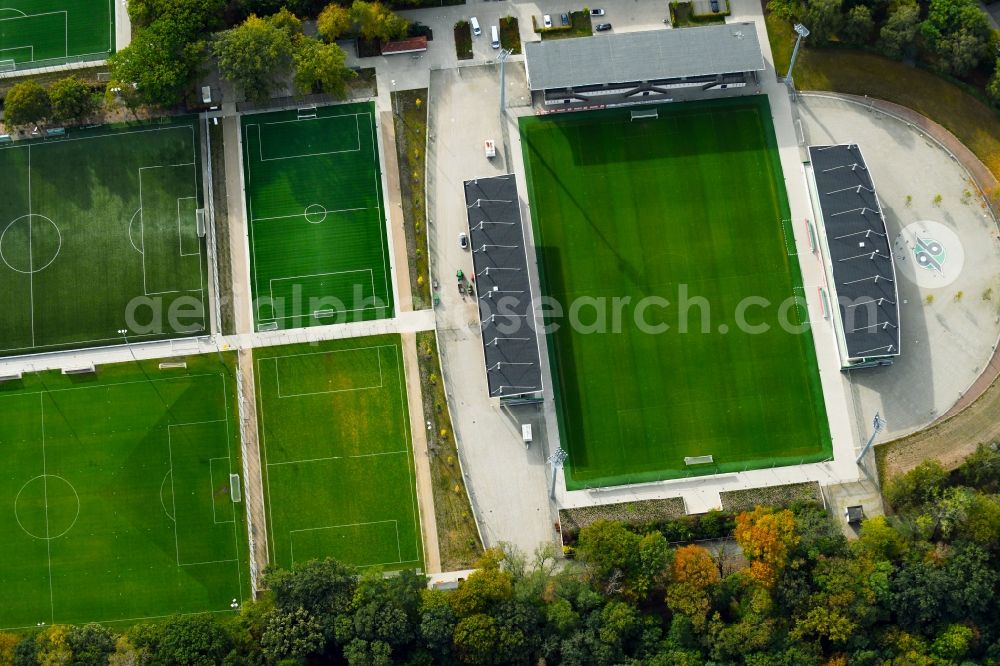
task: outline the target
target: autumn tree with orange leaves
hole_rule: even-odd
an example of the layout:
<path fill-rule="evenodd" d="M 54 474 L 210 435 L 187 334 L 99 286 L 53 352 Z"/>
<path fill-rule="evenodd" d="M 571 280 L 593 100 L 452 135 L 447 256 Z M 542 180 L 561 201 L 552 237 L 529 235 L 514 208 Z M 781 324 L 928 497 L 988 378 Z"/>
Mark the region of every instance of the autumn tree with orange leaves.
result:
<path fill-rule="evenodd" d="M 757 506 L 753 511 L 741 513 L 737 516 L 734 536 L 745 556 L 752 563 L 746 571 L 750 578 L 766 588 L 772 588 L 785 565 L 790 551 L 800 542 L 795 532 L 795 515 L 787 509 L 778 511 L 771 508 Z"/>
<path fill-rule="evenodd" d="M 671 581 L 667 588 L 666 603 L 673 612 L 682 614 L 688 617 L 696 629 L 704 627 L 710 605 L 708 589 L 720 580 L 719 572 L 710 554 L 705 548 L 695 545 L 687 545 L 677 549 L 671 567 Z"/>

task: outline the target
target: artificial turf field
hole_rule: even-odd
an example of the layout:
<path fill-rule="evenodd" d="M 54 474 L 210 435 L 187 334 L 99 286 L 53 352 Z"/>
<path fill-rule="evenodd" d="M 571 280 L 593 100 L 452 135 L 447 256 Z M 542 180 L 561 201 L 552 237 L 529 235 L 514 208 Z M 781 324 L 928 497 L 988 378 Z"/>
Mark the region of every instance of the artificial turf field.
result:
<path fill-rule="evenodd" d="M 254 350 L 258 418 L 264 475 L 271 564 L 286 568 L 313 559 L 332 557 L 358 567 L 378 566 L 387 570 L 421 567 L 422 553 L 408 415 L 399 336 L 378 336 Z"/>
<path fill-rule="evenodd" d="M 207 327 L 204 310 L 206 262 L 196 223 L 201 201 L 197 119 L 189 118 L 159 123 L 145 123 L 70 130 L 64 138 L 24 141 L 0 147 L 0 176 L 4 185 L 0 202 L 0 354 L 10 355 L 122 341 L 116 331 L 128 327 L 132 341 L 202 333 Z"/>
<path fill-rule="evenodd" d="M 521 132 L 544 292 L 569 308 L 576 298 L 629 297 L 620 333 L 576 330 L 565 322 L 549 338 L 562 442 L 567 451 L 566 480 L 569 490 L 815 461 L 830 457 L 832 448 L 811 333 L 791 334 L 778 326 L 778 303 L 804 292 L 788 219 L 789 212 L 767 99 L 762 97 L 658 106 L 659 119 L 631 121 L 629 109 L 521 118 Z M 748 296 L 764 297 L 773 305 L 748 309 L 746 321 L 771 325 L 768 333 L 743 333 L 735 323 L 738 304 Z M 640 312 L 647 323 L 670 325 L 665 333 L 642 332 L 635 322 L 635 306 L 648 295 L 668 299 Z M 702 308 L 691 306 L 683 317 L 678 304 L 685 286 L 690 298 L 703 297 L 710 307 L 708 331 L 702 333 Z M 687 467 L 683 458 L 712 455 L 715 463 Z M 787 318 L 795 325 L 805 318 L 804 307 L 792 307 Z"/>
<path fill-rule="evenodd" d="M 159 369 L 157 362 L 98 366 L 96 374 L 68 376 L 51 371 L 0 384 L 0 542 L 5 547 L 0 563 L 0 584 L 6 592 L 0 608 L 0 628 L 33 627 L 37 624 L 133 621 L 177 613 L 230 612 L 233 598 L 240 602 L 249 592 L 244 505 L 231 502 L 229 475 L 242 469 L 230 358 L 222 366 L 218 357 L 187 357 L 187 368 Z"/>
<path fill-rule="evenodd" d="M 13 60 L 20 66 L 28 65 L 43 66 L 74 59 L 104 59 L 115 49 L 113 0 L 0 0 L 0 61 Z"/>
<path fill-rule="evenodd" d="M 254 314 L 258 330 L 280 329 L 392 317 L 393 298 L 376 132 L 374 103 L 368 102 L 243 116 L 242 122 L 247 209 L 250 232 L 252 288 L 255 301 Z"/>

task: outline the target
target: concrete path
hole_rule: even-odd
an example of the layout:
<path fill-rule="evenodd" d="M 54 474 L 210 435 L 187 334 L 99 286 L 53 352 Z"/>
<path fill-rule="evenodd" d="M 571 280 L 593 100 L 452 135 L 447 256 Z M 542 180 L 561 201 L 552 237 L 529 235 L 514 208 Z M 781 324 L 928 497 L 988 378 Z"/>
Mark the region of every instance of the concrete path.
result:
<path fill-rule="evenodd" d="M 115 50 L 120 51 L 131 43 L 132 32 L 130 18 L 127 11 L 127 0 L 113 0 L 114 4 L 115 22 Z"/>
<path fill-rule="evenodd" d="M 255 587 L 260 587 L 260 579 L 270 560 L 267 533 L 267 526 L 257 420 L 254 368 L 252 350 L 246 349 L 240 351 L 238 356 L 240 385 L 239 396 L 242 400 L 239 406 L 241 443 L 244 472 L 244 493 L 248 518 L 248 528 Z"/>
<path fill-rule="evenodd" d="M 443 376 L 469 492 L 487 548 L 501 541 L 511 542 L 529 554 L 541 543 L 555 539 L 555 514 L 547 495 L 544 445 L 526 449 L 520 437 L 519 422 L 500 409 L 499 402 L 488 397 L 476 302 L 459 294 L 453 283 L 456 269 L 472 274 L 471 254 L 457 245 L 458 234 L 467 228 L 463 183 L 468 178 L 506 173 L 506 163 L 520 159 L 506 146 L 494 160 L 486 160 L 482 150 L 483 139 L 502 137 L 499 115 L 498 71 L 493 66 L 436 70 L 431 73 L 427 193 L 432 275 L 441 282 L 441 301 L 438 311 L 438 332 Z M 523 90 L 524 78 L 513 67 L 509 69 Z"/>
<path fill-rule="evenodd" d="M 252 313 L 249 267 L 249 233 L 244 202 L 245 190 L 242 156 L 241 132 L 239 116 L 235 114 L 235 105 L 231 102 L 223 104 L 223 112 L 229 107 L 230 113 L 223 118 L 223 134 L 225 145 L 226 194 L 230 228 L 230 252 L 232 268 L 232 294 L 236 333 L 251 333 L 254 329 Z"/>
<path fill-rule="evenodd" d="M 433 494 L 433 490 L 427 434 L 423 424 L 424 419 L 422 393 L 415 333 L 404 333 L 402 337 L 403 362 L 406 384 L 411 436 L 415 469 L 417 498 L 423 536 L 424 566 L 425 573 L 441 573 L 440 551 Z"/>

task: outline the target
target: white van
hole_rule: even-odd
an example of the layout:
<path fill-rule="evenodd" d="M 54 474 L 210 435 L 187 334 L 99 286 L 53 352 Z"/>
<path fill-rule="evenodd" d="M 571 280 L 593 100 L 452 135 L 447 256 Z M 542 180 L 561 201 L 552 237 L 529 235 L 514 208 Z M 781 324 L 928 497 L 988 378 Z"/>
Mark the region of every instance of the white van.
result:
<path fill-rule="evenodd" d="M 497 26 L 491 26 L 491 44 L 492 48 L 496 49 L 500 49 L 499 31 Z"/>
<path fill-rule="evenodd" d="M 473 35 L 477 36 L 481 35 L 481 28 L 477 18 L 475 17 L 471 17 L 470 22 L 472 29 Z"/>

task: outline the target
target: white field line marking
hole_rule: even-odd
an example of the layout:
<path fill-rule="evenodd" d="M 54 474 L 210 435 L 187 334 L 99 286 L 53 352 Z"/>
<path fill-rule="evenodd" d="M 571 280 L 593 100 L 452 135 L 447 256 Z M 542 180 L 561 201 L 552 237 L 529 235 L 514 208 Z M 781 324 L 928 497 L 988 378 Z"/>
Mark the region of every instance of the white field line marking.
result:
<path fill-rule="evenodd" d="M 290 277 L 272 278 L 269 281 L 269 288 L 272 304 L 275 300 L 274 291 L 274 282 L 279 281 L 296 280 L 305 278 L 318 277 L 322 277 L 347 273 L 359 273 L 368 272 L 371 286 L 371 295 L 374 300 L 376 296 L 372 269 L 367 268 L 308 275 L 302 275 Z M 307 313 L 287 315 L 279 317 L 270 317 L 262 321 L 274 321 L 313 316 L 311 311 Z M 357 308 L 345 308 L 340 312 L 361 312 L 369 310 L 377 309 L 377 305 L 373 304 Z"/>
<path fill-rule="evenodd" d="M 191 166 L 196 167 L 196 162 L 183 163 L 138 167 L 139 198 L 140 204 L 139 212 L 140 216 L 141 244 L 143 281 L 143 289 L 144 295 L 149 296 L 171 294 L 185 292 L 203 292 L 203 287 L 196 289 L 178 289 L 150 292 L 148 284 L 146 266 L 146 254 L 144 240 L 144 234 L 145 224 L 144 220 L 145 208 L 142 195 L 142 172 L 146 170 L 183 167 Z M 198 256 L 201 257 L 201 249 L 199 244 Z M 185 197 L 185 199 L 198 199 L 194 197 Z M 185 256 L 182 250 L 179 256 Z M 199 259 L 199 273 L 201 270 Z M 197 185 L 194 193 L 197 194 Z M 201 284 L 202 277 L 198 280 Z M 193 171 L 197 171 L 194 167 Z"/>
<path fill-rule="evenodd" d="M 400 551 L 400 547 L 398 525 L 398 521 L 393 519 L 388 520 L 352 523 L 320 527 L 298 529 L 289 531 L 290 539 L 290 547 L 292 562 L 294 565 L 294 534 L 298 533 L 338 529 L 392 523 L 395 529 L 397 546 L 398 559 L 395 561 L 391 561 L 368 564 L 356 564 L 355 566 L 365 567 L 376 566 L 387 564 L 397 564 L 402 562 Z"/>
<path fill-rule="evenodd" d="M 198 243 L 198 253 L 185 252 L 183 246 L 183 240 L 184 236 L 182 224 L 181 211 L 181 201 L 194 200 L 196 210 L 197 208 L 197 196 L 191 196 L 187 197 L 177 197 L 177 223 L 178 231 L 179 257 L 197 256 L 201 256 L 200 240 Z M 195 236 L 197 239 L 197 218 L 195 218 L 195 227 L 196 231 Z"/>
<path fill-rule="evenodd" d="M 181 565 L 179 553 L 178 524 L 176 506 L 175 476 L 172 459 L 172 446 L 170 425 L 168 424 L 167 432 L 168 438 L 168 460 L 170 468 L 172 501 L 173 514 L 174 516 L 173 527 L 175 535 L 175 545 L 176 563 L 179 568 Z"/>
<path fill-rule="evenodd" d="M 373 156 L 375 160 L 375 167 L 372 171 L 375 185 L 376 203 L 378 211 L 379 237 L 382 249 L 381 258 L 383 266 L 383 277 L 385 281 L 386 294 L 386 302 L 388 302 L 393 288 L 389 276 L 386 258 L 386 242 L 388 219 L 382 206 L 382 197 L 387 195 L 381 189 L 381 183 L 380 179 L 382 167 L 377 144 L 377 131 L 374 114 L 369 114 Z M 397 303 L 393 303 L 393 310 L 399 307 Z"/>
<path fill-rule="evenodd" d="M 306 213 L 300 213 L 296 214 L 261 218 L 256 218 L 251 221 L 255 223 L 267 221 L 281 220 L 302 217 L 306 217 Z M 355 212 L 370 209 L 363 207 L 351 208 L 332 210 L 326 211 L 326 214 L 332 214 L 350 212 Z"/>
<path fill-rule="evenodd" d="M 383 387 L 383 377 L 381 359 L 381 354 L 376 349 L 376 357 L 378 361 L 378 365 L 379 381 L 377 385 L 373 384 L 352 388 L 310 392 L 283 394 L 281 389 L 280 372 L 278 361 L 278 357 L 274 357 L 278 388 L 278 399 L 319 395 L 348 392 L 360 391 L 374 389 L 378 389 Z M 315 354 L 329 354 L 338 353 L 346 350 L 333 350 L 329 352 L 318 352 Z"/>
<path fill-rule="evenodd" d="M 236 565 L 237 581 L 239 592 L 240 604 L 242 608 L 244 600 L 243 593 L 242 574 L 240 558 L 239 522 L 237 519 L 237 512 L 234 504 L 233 511 L 233 527 L 234 547 L 236 555 Z M 226 418 L 225 417 L 226 431 L 227 457 L 230 461 L 230 469 L 232 469 L 232 456 L 230 422 L 230 405 L 226 380 L 226 376 L 220 373 L 218 376 L 222 384 Z M 249 501 L 247 498 L 243 501 Z"/>
<path fill-rule="evenodd" d="M 162 615 L 147 616 L 117 619 L 106 619 L 90 620 L 89 622 L 101 624 L 124 623 L 135 623 L 144 620 L 160 619 L 169 617 L 199 615 L 205 613 L 210 613 L 214 614 L 223 613 L 238 613 L 239 609 L 226 608 L 228 609 L 173 613 Z M 28 629 L 37 629 L 37 624 L 33 625 L 20 627 L 8 627 L 0 628 L 0 631 L 12 631 Z"/>
<path fill-rule="evenodd" d="M 50 599 L 50 622 L 54 623 L 54 597 L 52 575 L 51 542 L 49 538 L 49 520 L 47 486 L 47 466 L 45 448 L 44 400 L 45 394 L 40 392 L 40 416 L 42 447 L 43 467 L 43 489 L 45 508 L 46 541 L 47 551 Z"/>
<path fill-rule="evenodd" d="M 409 451 L 403 450 L 341 456 L 333 456 L 308 459 L 294 460 L 281 462 L 271 463 L 267 466 L 272 467 L 301 464 L 339 460 L 370 458 L 394 455 L 406 454 Z"/>
<path fill-rule="evenodd" d="M 264 394 L 259 392 L 258 403 L 258 416 L 260 423 L 260 432 L 263 455 L 263 468 L 268 469 L 279 466 L 340 459 L 374 457 L 405 454 L 409 476 L 408 481 L 410 496 L 412 523 L 414 527 L 414 552 L 421 553 L 419 542 L 421 529 L 419 519 L 415 486 L 415 473 L 410 435 L 410 426 L 404 388 L 404 379 L 400 345 L 390 344 L 350 348 L 336 351 L 345 351 L 392 347 L 397 364 L 397 379 L 399 383 L 399 401 L 400 420 L 403 430 L 404 449 L 397 451 L 349 456 L 311 459 L 268 463 L 267 458 L 266 431 L 264 424 Z M 262 362 L 268 358 L 282 358 L 329 353 L 327 352 L 308 352 L 301 354 L 292 354 L 256 359 L 257 377 L 264 377 L 262 370 Z M 267 487 L 267 501 L 269 513 L 273 516 L 272 499 L 270 488 L 270 474 L 268 474 Z M 419 559 L 394 562 L 386 562 L 378 564 L 398 564 L 421 561 Z M 269 543 L 273 558 L 277 557 L 276 553 L 277 543 Z M 272 534 L 274 534 L 272 521 L 270 525 Z"/>
<path fill-rule="evenodd" d="M 68 47 L 68 13 L 65 9 L 47 12 L 41 12 L 29 15 L 22 12 L 22 16 L 17 16 L 4 18 L 0 18 L 0 22 L 14 21 L 35 18 L 43 16 L 49 16 L 62 14 L 64 27 L 64 54 L 63 58 L 69 58 Z M 33 44 L 32 47 L 31 62 L 35 62 L 33 50 Z M 19 10 L 11 9 L 11 11 L 21 11 Z M 25 48 L 23 47 L 14 47 L 17 48 Z"/>
<path fill-rule="evenodd" d="M 227 475 L 231 472 L 230 457 L 220 457 L 209 458 L 209 467 L 210 495 L 212 499 L 213 520 L 214 524 L 228 524 L 235 521 L 235 512 L 234 503 L 230 501 L 229 504 L 233 509 L 233 518 L 221 521 L 217 519 L 217 515 L 215 507 L 214 467 L 213 465 L 215 460 L 225 460 L 227 463 Z"/>
<path fill-rule="evenodd" d="M 32 199 L 31 176 L 31 144 L 28 145 L 28 210 L 29 240 L 28 244 L 29 264 L 29 302 L 30 306 L 29 310 L 31 318 L 31 331 L 32 347 L 35 347 L 35 332 L 34 309 L 33 286 L 33 261 L 32 238 Z"/>

